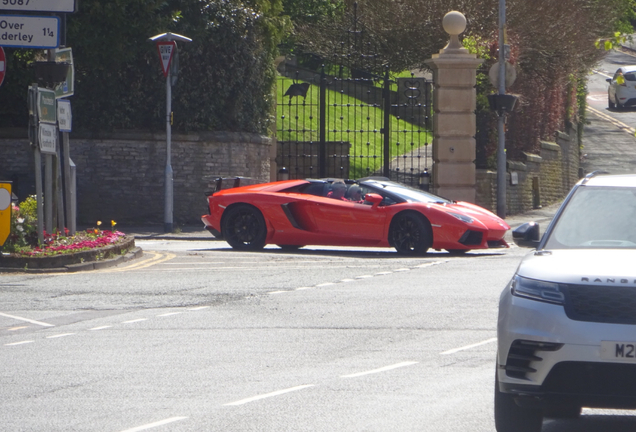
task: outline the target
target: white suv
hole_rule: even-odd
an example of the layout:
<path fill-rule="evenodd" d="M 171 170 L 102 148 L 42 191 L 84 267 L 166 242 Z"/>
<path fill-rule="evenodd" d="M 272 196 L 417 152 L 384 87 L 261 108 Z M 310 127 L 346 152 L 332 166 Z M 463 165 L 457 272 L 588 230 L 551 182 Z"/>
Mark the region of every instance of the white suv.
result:
<path fill-rule="evenodd" d="M 575 418 L 580 415 L 582 407 L 636 409 L 636 175 L 607 175 L 592 173 L 575 185 L 541 239 L 537 223 L 527 223 L 513 231 L 513 239 L 517 245 L 536 248 L 523 258 L 514 276 L 500 297 L 498 324 L 498 348 L 495 385 L 495 423 L 498 432 L 541 432 L 543 417 Z"/>

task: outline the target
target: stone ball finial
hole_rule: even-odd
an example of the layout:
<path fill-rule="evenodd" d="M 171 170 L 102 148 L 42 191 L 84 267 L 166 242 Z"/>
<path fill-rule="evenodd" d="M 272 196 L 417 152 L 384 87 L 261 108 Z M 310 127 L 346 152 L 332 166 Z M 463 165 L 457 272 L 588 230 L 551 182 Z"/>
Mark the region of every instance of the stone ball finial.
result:
<path fill-rule="evenodd" d="M 446 32 L 450 35 L 459 35 L 465 31 L 467 22 L 465 16 L 461 12 L 455 11 L 450 11 L 444 16 L 443 21 L 443 27 Z"/>
<path fill-rule="evenodd" d="M 444 49 L 447 53 L 454 52 L 464 52 L 465 50 L 459 40 L 459 34 L 463 33 L 466 28 L 467 21 L 465 17 L 461 12 L 455 11 L 450 11 L 444 16 L 442 24 L 444 29 L 450 36 L 450 42 Z"/>

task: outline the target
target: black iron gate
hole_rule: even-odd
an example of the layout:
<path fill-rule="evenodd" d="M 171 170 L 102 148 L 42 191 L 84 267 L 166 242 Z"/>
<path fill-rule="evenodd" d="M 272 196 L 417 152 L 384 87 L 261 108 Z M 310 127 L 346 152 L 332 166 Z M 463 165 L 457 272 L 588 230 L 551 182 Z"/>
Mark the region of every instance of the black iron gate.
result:
<path fill-rule="evenodd" d="M 370 176 L 383 176 L 410 185 L 428 184 L 432 171 L 431 82 L 412 74 L 406 77 L 393 77 L 389 66 L 376 64 L 377 57 L 365 39 L 365 29 L 359 29 L 357 19 L 354 14 L 352 26 L 332 59 L 303 58 L 296 64 L 286 64 L 284 74 L 278 80 L 277 133 L 277 163 L 279 168 L 286 167 L 290 178 L 323 178 L 328 177 L 354 179 Z M 321 65 L 312 69 L 311 63 Z"/>

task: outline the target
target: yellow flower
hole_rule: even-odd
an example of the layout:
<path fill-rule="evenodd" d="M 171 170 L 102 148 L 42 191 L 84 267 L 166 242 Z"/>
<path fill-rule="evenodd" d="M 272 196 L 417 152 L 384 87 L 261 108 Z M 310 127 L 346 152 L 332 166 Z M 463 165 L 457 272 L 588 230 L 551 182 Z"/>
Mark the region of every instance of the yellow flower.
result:
<path fill-rule="evenodd" d="M 117 223 L 116 221 L 112 220 L 111 221 L 111 226 L 114 227 Z"/>
<path fill-rule="evenodd" d="M 101 221 L 97 221 L 97 226 L 101 226 L 102 222 Z"/>

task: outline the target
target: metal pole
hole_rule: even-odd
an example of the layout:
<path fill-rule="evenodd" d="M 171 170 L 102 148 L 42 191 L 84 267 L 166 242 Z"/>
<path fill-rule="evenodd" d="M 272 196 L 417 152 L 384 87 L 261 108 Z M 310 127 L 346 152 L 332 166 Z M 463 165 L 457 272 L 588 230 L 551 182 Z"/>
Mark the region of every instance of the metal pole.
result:
<path fill-rule="evenodd" d="M 498 109 L 498 138 L 497 161 L 497 215 L 501 218 L 506 218 L 506 172 L 507 166 L 505 148 L 505 116 L 506 114 L 504 110 Z M 499 64 L 498 92 L 501 96 L 506 93 L 505 73 L 505 46 L 504 33 L 506 18 L 505 12 L 506 6 L 505 0 L 499 0 L 499 56 L 498 60 Z"/>
<path fill-rule="evenodd" d="M 165 179 L 165 202 L 164 225 L 164 232 L 173 232 L 173 173 L 171 165 L 171 72 L 169 67 L 166 82 L 166 145 L 166 156 Z"/>

